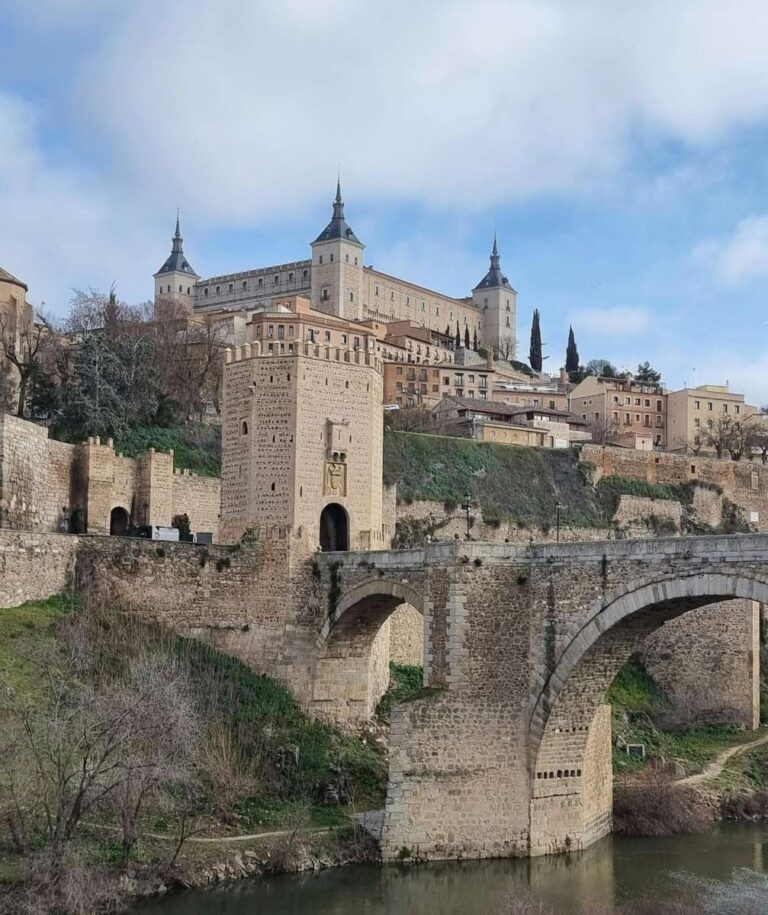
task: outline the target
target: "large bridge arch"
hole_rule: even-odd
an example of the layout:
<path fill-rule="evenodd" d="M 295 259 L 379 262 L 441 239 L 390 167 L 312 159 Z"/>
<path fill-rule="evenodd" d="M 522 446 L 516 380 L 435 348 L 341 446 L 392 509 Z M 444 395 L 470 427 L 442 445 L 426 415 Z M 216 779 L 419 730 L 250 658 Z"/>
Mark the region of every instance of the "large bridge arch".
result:
<path fill-rule="evenodd" d="M 318 655 L 312 684 L 312 712 L 320 717 L 337 723 L 360 724 L 371 718 L 378 700 L 386 690 L 389 680 L 389 638 L 382 638 L 383 627 L 398 607 L 407 604 L 424 616 L 424 596 L 406 582 L 384 578 L 373 578 L 358 584 L 344 593 L 327 617 L 318 635 Z"/>
<path fill-rule="evenodd" d="M 552 671 L 535 681 L 533 705 L 529 723 L 529 767 L 532 793 L 530 839 L 532 853 L 551 853 L 585 846 L 611 830 L 612 791 L 610 708 L 604 705 L 605 692 L 629 657 L 639 649 L 649 634 L 673 618 L 708 605 L 736 598 L 768 603 L 768 582 L 742 574 L 699 573 L 632 583 L 608 599 L 599 601 L 590 617 L 568 641 Z"/>

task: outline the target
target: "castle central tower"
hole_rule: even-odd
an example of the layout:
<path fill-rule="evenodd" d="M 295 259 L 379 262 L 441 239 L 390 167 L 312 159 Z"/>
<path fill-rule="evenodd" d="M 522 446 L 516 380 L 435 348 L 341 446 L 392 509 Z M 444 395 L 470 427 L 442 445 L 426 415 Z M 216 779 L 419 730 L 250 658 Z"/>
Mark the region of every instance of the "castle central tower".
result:
<path fill-rule="evenodd" d="M 311 305 L 313 309 L 353 320 L 363 320 L 363 256 L 364 246 L 356 236 L 345 220 L 343 199 L 341 195 L 340 182 L 338 182 L 331 221 L 311 245 L 312 253 L 311 284 Z"/>

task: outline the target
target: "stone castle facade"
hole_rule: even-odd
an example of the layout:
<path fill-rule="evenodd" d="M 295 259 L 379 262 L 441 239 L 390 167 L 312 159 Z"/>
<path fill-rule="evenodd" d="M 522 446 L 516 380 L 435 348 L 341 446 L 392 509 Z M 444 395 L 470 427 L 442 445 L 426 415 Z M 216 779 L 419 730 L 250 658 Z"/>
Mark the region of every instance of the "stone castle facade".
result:
<path fill-rule="evenodd" d="M 356 321 L 372 320 L 384 323 L 410 321 L 427 328 L 449 340 L 468 332 L 470 338 L 511 358 L 515 347 L 517 293 L 501 270 L 498 248 L 495 237 L 487 273 L 468 296 L 452 297 L 364 265 L 364 245 L 346 222 L 340 186 L 338 184 L 331 221 L 310 246 L 310 258 L 202 279 L 194 270 L 184 255 L 178 219 L 170 256 L 154 276 L 156 304 L 164 300 L 176 301 L 192 312 L 253 312 L 268 309 L 273 299 L 280 296 L 301 296 L 309 299 L 312 309 Z"/>

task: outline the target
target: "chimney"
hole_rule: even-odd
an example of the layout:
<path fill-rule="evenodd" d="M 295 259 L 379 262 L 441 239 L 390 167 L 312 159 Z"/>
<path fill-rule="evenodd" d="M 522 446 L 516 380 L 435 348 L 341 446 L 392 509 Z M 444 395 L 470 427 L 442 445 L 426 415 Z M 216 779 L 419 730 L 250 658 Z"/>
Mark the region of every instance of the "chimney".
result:
<path fill-rule="evenodd" d="M 494 364 L 493 356 L 493 352 L 491 348 L 487 349 L 486 364 L 488 370 L 493 370 Z"/>
<path fill-rule="evenodd" d="M 559 380 L 562 385 L 568 383 L 569 379 L 568 375 L 564 366 L 560 368 Z"/>

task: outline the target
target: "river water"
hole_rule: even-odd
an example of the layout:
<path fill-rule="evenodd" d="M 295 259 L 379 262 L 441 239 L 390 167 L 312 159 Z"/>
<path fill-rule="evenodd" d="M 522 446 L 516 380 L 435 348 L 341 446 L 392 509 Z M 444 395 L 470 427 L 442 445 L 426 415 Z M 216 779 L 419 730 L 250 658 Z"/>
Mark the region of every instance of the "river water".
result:
<path fill-rule="evenodd" d="M 438 863 L 421 865 L 355 866 L 309 874 L 247 879 L 209 890 L 188 891 L 144 903 L 134 911 L 140 915 L 336 915 L 505 915 L 505 902 L 527 889 L 562 915 L 587 915 L 595 908 L 605 915 L 621 902 L 666 898 L 678 883 L 681 872 L 725 882 L 733 880 L 738 869 L 747 868 L 761 873 L 768 868 L 768 826 L 749 824 L 723 824 L 705 833 L 665 838 L 607 838 L 583 853 L 548 858 Z"/>

